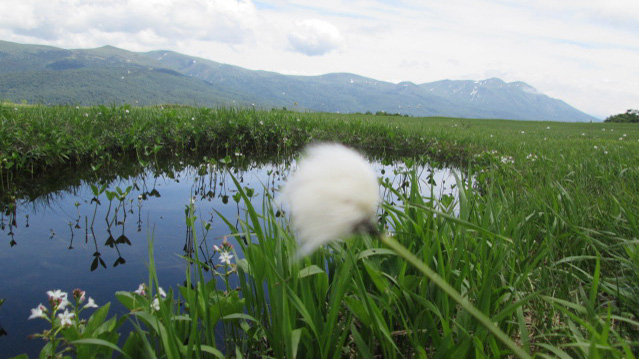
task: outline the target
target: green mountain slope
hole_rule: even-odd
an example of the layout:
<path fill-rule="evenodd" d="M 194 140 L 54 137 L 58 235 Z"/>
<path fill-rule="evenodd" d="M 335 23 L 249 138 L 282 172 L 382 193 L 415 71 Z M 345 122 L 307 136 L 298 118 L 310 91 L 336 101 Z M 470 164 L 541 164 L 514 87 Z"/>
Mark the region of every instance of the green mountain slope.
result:
<path fill-rule="evenodd" d="M 337 73 L 318 76 L 291 76 L 265 71 L 255 71 L 168 51 L 153 51 L 145 53 L 136 53 L 109 46 L 93 49 L 69 50 L 46 46 L 18 44 L 0 41 L 0 98 L 17 102 L 25 100 L 31 103 L 88 105 L 128 103 L 142 105 L 169 103 L 203 106 L 231 105 L 333 112 L 379 112 L 398 113 L 416 116 L 439 116 L 561 121 L 592 121 L 596 119 L 573 108 L 563 102 L 538 93 L 531 87 L 523 83 L 506 83 L 497 79 L 481 81 L 442 81 L 418 85 L 408 82 L 394 84 L 345 73 Z"/>

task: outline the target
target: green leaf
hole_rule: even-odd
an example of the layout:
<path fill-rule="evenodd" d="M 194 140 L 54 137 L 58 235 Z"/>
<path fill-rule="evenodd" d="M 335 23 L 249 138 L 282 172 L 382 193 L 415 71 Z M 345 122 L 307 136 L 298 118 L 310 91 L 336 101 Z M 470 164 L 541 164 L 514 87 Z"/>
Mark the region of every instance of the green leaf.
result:
<path fill-rule="evenodd" d="M 299 328 L 294 330 L 291 332 L 291 343 L 293 355 L 293 358 L 296 358 L 301 335 L 302 333 L 303 328 Z"/>
<path fill-rule="evenodd" d="M 139 296 L 133 293 L 125 291 L 119 291 L 115 293 L 116 298 L 130 311 L 137 309 L 141 307 L 145 304 L 146 300 Z"/>
<path fill-rule="evenodd" d="M 85 331 L 85 335 L 90 335 L 101 325 L 102 325 L 108 313 L 110 306 L 110 302 L 105 304 L 99 308 L 92 314 L 88 320 Z"/>
<path fill-rule="evenodd" d="M 112 343 L 105 340 L 94 338 L 88 338 L 86 339 L 81 339 L 71 342 L 71 344 L 88 344 L 104 346 L 121 353 L 127 358 L 131 358 L 128 354 L 124 352 L 116 345 Z"/>
<path fill-rule="evenodd" d="M 221 318 L 225 320 L 238 319 L 242 319 L 255 322 L 258 323 L 258 320 L 254 318 L 254 317 L 247 314 L 241 313 L 233 313 L 235 314 L 230 314 L 223 317 Z"/>
<path fill-rule="evenodd" d="M 371 248 L 360 252 L 357 256 L 357 259 L 360 260 L 367 257 L 375 255 L 397 255 L 397 253 L 392 250 L 384 248 Z"/>
<path fill-rule="evenodd" d="M 222 352 L 217 349 L 207 345 L 201 345 L 200 348 L 202 351 L 213 355 L 218 358 L 223 359 L 224 359 L 224 356 Z"/>
<path fill-rule="evenodd" d="M 319 274 L 321 273 L 325 274 L 324 270 L 323 270 L 316 265 L 311 265 L 302 269 L 298 272 L 298 278 L 304 278 L 308 276 L 311 276 L 315 274 Z"/>

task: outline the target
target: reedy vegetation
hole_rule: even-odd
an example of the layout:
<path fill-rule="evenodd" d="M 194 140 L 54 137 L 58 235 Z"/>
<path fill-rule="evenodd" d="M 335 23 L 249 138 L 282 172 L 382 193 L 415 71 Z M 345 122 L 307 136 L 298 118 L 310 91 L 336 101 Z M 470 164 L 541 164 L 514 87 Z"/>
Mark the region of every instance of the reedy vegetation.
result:
<path fill-rule="evenodd" d="M 410 169 L 401 183 L 382 184 L 400 200 L 386 201 L 380 211 L 380 226 L 386 226 L 395 239 L 425 263 L 528 352 L 536 357 L 591 358 L 603 357 L 636 358 L 639 348 L 639 197 L 639 128 L 631 124 L 580 124 L 434 118 L 403 118 L 357 115 L 313 114 L 235 109 L 100 107 L 90 108 L 5 106 L 0 107 L 0 154 L 3 186 L 20 177 L 35 176 L 52 168 L 87 162 L 107 166 L 120 156 L 136 156 L 142 163 L 160 155 L 198 153 L 218 159 L 232 153 L 290 155 L 311 141 L 338 141 L 377 155 L 402 155 L 420 160 L 455 163 L 470 181 L 458 180 L 459 198 L 450 203 L 419 195 L 418 186 L 429 186 Z M 246 192 L 237 183 L 246 211 L 238 229 L 229 218 L 229 233 L 243 249 L 245 258 L 219 272 L 191 257 L 186 287 L 171 291 L 158 312 L 149 309 L 150 300 L 119 292 L 117 297 L 128 306 L 137 329 L 120 349 L 130 357 L 203 357 L 223 355 L 215 349 L 225 345 L 227 355 L 326 358 L 382 355 L 386 357 L 506 357 L 510 352 L 489 331 L 411 265 L 376 239 L 364 236 L 317 252 L 300 262 L 290 261 L 297 248 L 295 237 L 267 200 L 264 208 L 254 209 Z M 240 292 L 215 290 L 215 281 L 226 281 L 229 275 L 239 276 Z M 226 343 L 215 342 L 214 327 L 223 321 Z M 188 207 L 187 225 L 196 226 L 195 208 Z M 157 287 L 151 252 L 150 288 Z M 102 340 L 88 340 L 75 345 L 106 345 Z"/>

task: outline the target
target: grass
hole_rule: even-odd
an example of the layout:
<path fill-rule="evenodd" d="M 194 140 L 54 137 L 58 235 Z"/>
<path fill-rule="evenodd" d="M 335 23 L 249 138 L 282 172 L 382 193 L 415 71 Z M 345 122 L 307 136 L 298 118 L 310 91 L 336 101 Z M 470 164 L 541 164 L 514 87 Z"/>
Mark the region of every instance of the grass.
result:
<path fill-rule="evenodd" d="M 239 222 L 228 218 L 229 235 L 245 255 L 232 264 L 212 266 L 196 256 L 191 259 L 186 286 L 171 290 L 157 312 L 149 308 L 153 297 L 121 292 L 116 295 L 130 310 L 136 329 L 119 349 L 124 357 L 291 357 L 330 358 L 347 357 L 492 358 L 513 356 L 513 350 L 498 333 L 503 333 L 526 355 L 541 358 L 637 358 L 639 350 L 639 178 L 639 127 L 632 124 L 582 124 L 439 118 L 415 118 L 257 111 L 236 109 L 100 107 L 93 108 L 5 106 L 0 107 L 1 176 L 3 189 L 26 177 L 35 177 L 53 168 L 91 164 L 95 167 L 115 165 L 119 156 L 133 157 L 144 163 L 169 154 L 179 156 L 198 154 L 219 158 L 239 152 L 246 154 L 292 155 L 310 141 L 338 141 L 377 156 L 405 156 L 409 164 L 405 184 L 381 183 L 396 200 L 385 200 L 379 212 L 380 227 L 389 229 L 388 239 L 363 236 L 329 246 L 298 262 L 291 260 L 297 247 L 294 235 L 269 201 L 261 208 L 254 208 L 245 190 L 236 182 L 245 210 Z M 409 166 L 414 160 L 455 163 L 470 181 L 458 180 L 459 198 L 442 200 L 418 195 L 429 187 Z M 194 207 L 187 208 L 187 225 L 197 226 Z M 390 238 L 416 258 L 411 261 L 389 242 Z M 151 260 L 149 287 L 157 289 L 158 283 Z M 216 341 L 215 328 L 221 325 L 225 334 L 223 343 Z M 239 279 L 239 288 L 228 287 L 231 275 Z M 216 282 L 222 283 L 227 290 L 216 289 Z"/>

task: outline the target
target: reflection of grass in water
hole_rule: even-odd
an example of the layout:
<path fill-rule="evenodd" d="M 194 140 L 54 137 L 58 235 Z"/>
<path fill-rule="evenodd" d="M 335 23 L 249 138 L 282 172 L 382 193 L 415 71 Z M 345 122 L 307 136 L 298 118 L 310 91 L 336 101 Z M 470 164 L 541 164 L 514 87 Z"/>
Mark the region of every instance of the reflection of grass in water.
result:
<path fill-rule="evenodd" d="M 0 323 L 0 337 L 8 335 L 7 334 L 7 333 L 4 329 Z M 0 298 L 0 307 L 1 307 L 5 300 L 4 298 Z"/>

